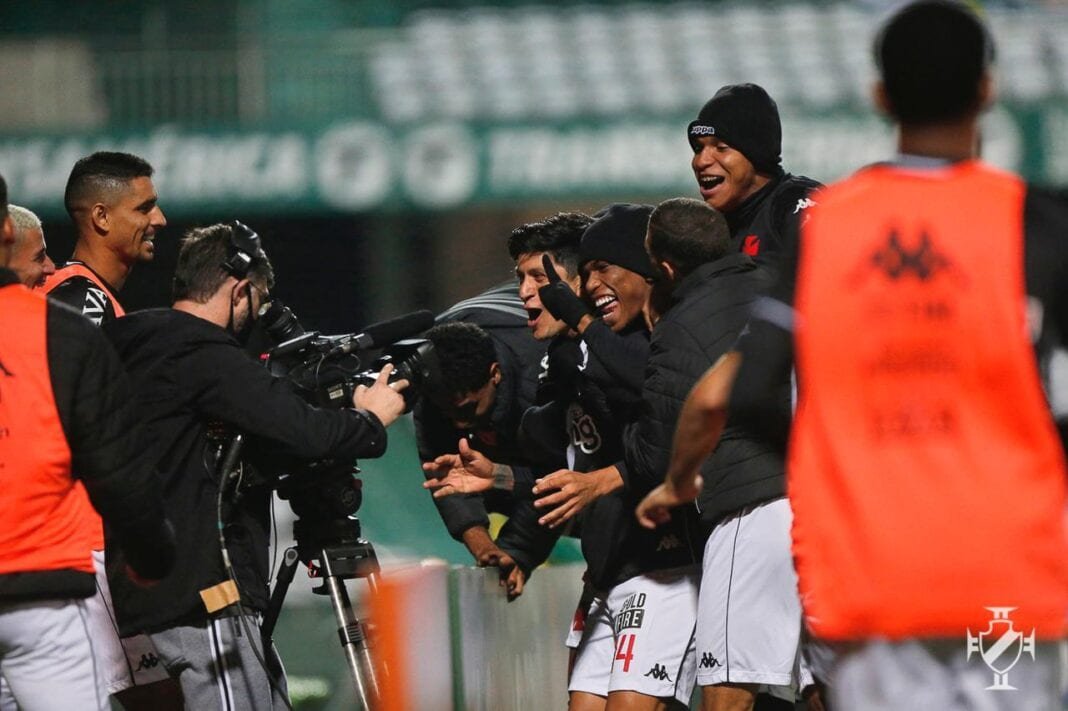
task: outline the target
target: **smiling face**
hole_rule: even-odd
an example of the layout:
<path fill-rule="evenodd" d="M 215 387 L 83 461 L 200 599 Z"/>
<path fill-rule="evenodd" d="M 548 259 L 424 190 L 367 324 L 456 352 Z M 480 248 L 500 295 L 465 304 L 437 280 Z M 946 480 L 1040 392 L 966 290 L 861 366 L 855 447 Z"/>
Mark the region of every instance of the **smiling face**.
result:
<path fill-rule="evenodd" d="M 542 307 L 538 294 L 538 289 L 550 283 L 544 269 L 542 257 L 545 252 L 533 252 L 525 254 L 520 254 L 516 261 L 515 273 L 519 283 L 519 294 L 528 313 L 528 325 L 535 339 L 542 340 L 549 339 L 567 331 L 568 327 L 564 322 L 554 318 L 549 312 Z M 581 278 L 577 275 L 569 277 L 564 267 L 553 260 L 554 267 L 559 278 L 569 284 L 575 293 L 579 293 Z M 549 254 L 551 260 L 553 255 Z"/>
<path fill-rule="evenodd" d="M 694 138 L 695 150 L 692 165 L 702 198 L 710 206 L 727 214 L 739 206 L 748 198 L 769 182 L 769 177 L 758 173 L 753 165 L 742 153 L 715 136 L 703 136 Z"/>
<path fill-rule="evenodd" d="M 650 284 L 643 276 L 622 267 L 600 260 L 593 260 L 583 265 L 584 289 L 588 299 L 593 302 L 605 324 L 617 333 L 637 318 L 641 317 L 651 288 Z"/>
<path fill-rule="evenodd" d="M 21 282 L 30 289 L 42 287 L 48 276 L 55 272 L 55 265 L 47 255 L 45 242 L 42 230 L 38 227 L 19 230 L 12 253 L 9 266 L 18 276 Z"/>
<path fill-rule="evenodd" d="M 167 225 L 166 219 L 158 204 L 158 199 L 151 177 L 138 177 L 130 180 L 127 185 L 127 189 L 121 192 L 107 209 L 108 225 L 108 237 L 112 250 L 118 254 L 121 261 L 129 264 L 151 261 L 154 257 L 155 246 L 153 242 L 157 231 Z"/>

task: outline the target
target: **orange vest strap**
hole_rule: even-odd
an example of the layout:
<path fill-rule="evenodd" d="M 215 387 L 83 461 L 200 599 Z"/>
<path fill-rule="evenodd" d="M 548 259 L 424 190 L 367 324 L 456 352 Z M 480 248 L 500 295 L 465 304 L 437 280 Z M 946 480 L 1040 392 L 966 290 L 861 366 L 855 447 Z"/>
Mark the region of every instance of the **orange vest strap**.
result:
<path fill-rule="evenodd" d="M 44 293 L 49 293 L 72 277 L 85 277 L 91 281 L 108 296 L 116 317 L 124 316 L 125 312 L 119 301 L 108 285 L 94 272 L 86 266 L 80 263 L 70 263 L 56 270 L 46 281 L 43 287 Z"/>

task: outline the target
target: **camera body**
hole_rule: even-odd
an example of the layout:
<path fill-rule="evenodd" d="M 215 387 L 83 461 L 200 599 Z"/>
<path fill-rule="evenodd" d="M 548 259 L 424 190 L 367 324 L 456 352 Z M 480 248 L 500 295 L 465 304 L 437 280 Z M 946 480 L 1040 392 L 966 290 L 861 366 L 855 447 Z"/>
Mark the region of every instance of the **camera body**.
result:
<path fill-rule="evenodd" d="M 367 369 L 363 364 L 374 352 L 364 334 L 325 335 L 305 331 L 292 311 L 276 299 L 261 308 L 257 322 L 268 343 L 278 344 L 256 354 L 273 375 L 285 378 L 304 400 L 317 407 L 338 409 L 352 406 L 354 392 L 359 385 L 372 386 L 386 363 L 395 365 L 388 381 L 408 380 L 409 386 L 402 392 L 409 410 L 424 390 L 440 387 L 440 368 L 430 340 L 416 338 L 400 340 L 386 346 Z M 280 497 L 287 500 L 299 518 L 304 535 L 318 542 L 337 539 L 342 533 L 354 529 L 358 538 L 358 524 L 353 518 L 362 503 L 361 481 L 356 476 L 359 472 L 354 461 L 317 460 L 288 463 L 286 472 L 276 477 L 274 483 Z"/>

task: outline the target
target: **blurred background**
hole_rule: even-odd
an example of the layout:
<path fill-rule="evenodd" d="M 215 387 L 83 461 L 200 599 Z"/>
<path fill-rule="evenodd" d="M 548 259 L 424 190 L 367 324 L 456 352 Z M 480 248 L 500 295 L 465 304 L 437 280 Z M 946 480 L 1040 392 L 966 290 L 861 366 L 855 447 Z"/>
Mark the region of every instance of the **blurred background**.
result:
<path fill-rule="evenodd" d="M 7 0 L 0 4 L 0 171 L 9 183 L 11 199 L 42 216 L 51 256 L 59 263 L 70 254 L 74 234 L 61 205 L 65 180 L 75 160 L 96 150 L 125 150 L 148 158 L 169 225 L 157 240 L 157 259 L 134 270 L 122 297 L 128 309 L 167 305 L 178 238 L 191 226 L 239 218 L 263 235 L 278 275 L 277 292 L 309 328 L 337 334 L 420 307 L 438 311 L 512 275 L 505 241 L 513 226 L 562 210 L 593 211 L 608 201 L 654 202 L 677 195 L 696 196 L 684 127 L 722 84 L 759 82 L 778 100 L 784 127 L 784 163 L 788 170 L 827 182 L 892 153 L 894 136 L 868 105 L 873 70 L 869 52 L 875 25 L 896 3 L 873 0 L 781 0 L 777 2 L 569 2 L 389 0 Z M 998 40 L 1000 102 L 984 119 L 984 154 L 989 161 L 1047 185 L 1068 186 L 1068 3 L 1007 1 L 979 3 Z M 421 482 L 409 420 L 394 425 L 387 457 L 365 464 L 363 526 L 386 562 L 432 557 L 467 564 L 468 554 L 445 534 Z M 308 604 L 307 586 L 298 579 L 293 588 L 295 612 L 280 624 L 280 644 L 295 677 L 331 708 L 346 708 L 329 685 L 348 681 L 317 682 L 321 659 L 342 660 L 331 638 L 329 608 Z M 455 691 L 456 708 L 518 708 L 517 702 L 474 702 Z M 283 503 L 276 507 L 283 540 L 292 517 Z M 494 587 L 468 581 L 472 596 L 491 595 Z M 558 560 L 574 559 L 574 548 L 560 551 Z"/>

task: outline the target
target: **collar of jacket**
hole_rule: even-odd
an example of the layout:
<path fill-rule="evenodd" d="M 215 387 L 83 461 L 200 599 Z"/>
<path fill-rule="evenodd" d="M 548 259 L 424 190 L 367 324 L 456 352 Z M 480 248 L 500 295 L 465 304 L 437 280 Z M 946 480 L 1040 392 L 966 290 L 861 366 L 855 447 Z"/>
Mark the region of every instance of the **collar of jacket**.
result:
<path fill-rule="evenodd" d="M 683 279 L 672 293 L 672 299 L 676 303 L 700 284 L 729 273 L 738 273 L 750 271 L 756 268 L 756 263 L 751 257 L 742 253 L 733 253 L 701 265 Z"/>
<path fill-rule="evenodd" d="M 730 229 L 733 235 L 741 225 L 745 225 L 750 223 L 765 201 L 775 189 L 789 174 L 781 173 L 772 178 L 765 186 L 749 197 L 733 211 L 725 214 Z"/>

